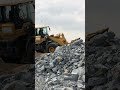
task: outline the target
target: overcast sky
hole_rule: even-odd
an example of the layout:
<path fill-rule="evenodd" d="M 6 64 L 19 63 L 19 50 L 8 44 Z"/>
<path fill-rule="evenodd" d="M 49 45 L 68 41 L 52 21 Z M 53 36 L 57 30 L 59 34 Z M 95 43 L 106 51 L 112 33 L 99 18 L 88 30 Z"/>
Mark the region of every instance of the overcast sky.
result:
<path fill-rule="evenodd" d="M 80 38 L 84 39 L 85 35 L 84 32 L 85 34 L 85 0 L 36 0 L 35 7 L 36 7 L 35 10 L 35 25 L 38 26 L 50 26 L 51 28 L 51 34 L 64 33 L 66 38 L 67 38 L 68 41 L 75 39 L 80 37 Z"/>
<path fill-rule="evenodd" d="M 105 27 L 109 27 L 110 29 L 110 30 L 114 31 L 117 35 L 120 35 L 119 31 L 120 25 L 120 10 L 119 12 L 120 6 L 120 0 L 86 0 L 86 5 L 85 3 L 86 11 L 85 9 L 86 15 L 86 32 L 91 32 L 101 29 Z"/>

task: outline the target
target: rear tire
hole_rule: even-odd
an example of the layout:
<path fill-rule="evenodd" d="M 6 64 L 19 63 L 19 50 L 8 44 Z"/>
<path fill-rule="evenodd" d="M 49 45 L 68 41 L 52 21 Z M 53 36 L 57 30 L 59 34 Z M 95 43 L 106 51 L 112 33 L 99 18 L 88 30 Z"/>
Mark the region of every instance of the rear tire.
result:
<path fill-rule="evenodd" d="M 30 41 L 26 44 L 26 50 L 24 55 L 21 61 L 23 61 L 20 63 L 30 64 L 34 64 L 35 62 L 35 45 L 33 41 L 32 40 Z"/>

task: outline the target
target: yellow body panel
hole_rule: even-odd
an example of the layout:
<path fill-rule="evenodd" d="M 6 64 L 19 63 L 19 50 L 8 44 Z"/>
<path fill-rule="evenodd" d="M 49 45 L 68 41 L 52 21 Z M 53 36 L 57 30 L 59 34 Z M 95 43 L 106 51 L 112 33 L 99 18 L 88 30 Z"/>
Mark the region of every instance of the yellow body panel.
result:
<path fill-rule="evenodd" d="M 0 41 L 3 40 L 14 40 L 19 37 L 23 35 L 25 35 L 25 31 L 22 29 L 15 30 L 15 28 L 14 24 L 10 23 L 5 23 L 7 24 L 1 24 L 0 27 Z M 1 28 L 10 28 L 9 32 L 8 29 L 4 30 Z"/>
<path fill-rule="evenodd" d="M 67 44 L 68 44 L 68 43 L 65 38 L 63 34 L 61 36 L 60 34 L 58 35 L 53 37 L 49 36 L 48 37 L 55 42 L 56 42 L 60 45 L 63 46 Z"/>
<path fill-rule="evenodd" d="M 35 44 L 39 44 L 43 42 L 44 40 L 45 42 L 45 38 L 41 38 L 41 36 L 35 36 Z"/>

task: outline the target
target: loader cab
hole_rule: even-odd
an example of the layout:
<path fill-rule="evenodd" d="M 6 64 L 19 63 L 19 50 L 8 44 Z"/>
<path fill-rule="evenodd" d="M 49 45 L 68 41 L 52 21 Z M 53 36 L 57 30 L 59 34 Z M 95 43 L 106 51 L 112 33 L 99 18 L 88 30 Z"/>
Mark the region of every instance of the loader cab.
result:
<path fill-rule="evenodd" d="M 33 22 L 34 24 L 33 18 L 34 20 L 33 16 L 33 12 L 32 11 L 34 10 L 34 6 L 33 6 L 32 2 L 28 2 L 26 3 L 22 3 L 16 4 L 10 5 L 12 4 L 8 5 L 4 4 L 6 5 L 0 5 L 0 24 L 2 24 L 11 23 L 15 25 L 16 29 L 20 29 L 24 23 L 29 22 Z"/>
<path fill-rule="evenodd" d="M 31 0 L 30 2 L 20 3 L 9 4 L 5 4 L 1 5 L 0 3 L 0 37 L 3 39 L 12 39 L 10 38 L 14 39 L 18 37 L 26 34 L 26 32 L 30 32 L 30 30 L 28 30 L 30 26 L 32 26 L 34 23 L 34 8 L 33 3 Z M 32 30 L 31 31 L 32 33 Z"/>
<path fill-rule="evenodd" d="M 38 27 L 40 28 L 36 28 L 35 31 L 36 36 L 41 36 L 43 38 L 48 35 L 49 35 L 49 32 L 50 28 L 48 27 Z"/>

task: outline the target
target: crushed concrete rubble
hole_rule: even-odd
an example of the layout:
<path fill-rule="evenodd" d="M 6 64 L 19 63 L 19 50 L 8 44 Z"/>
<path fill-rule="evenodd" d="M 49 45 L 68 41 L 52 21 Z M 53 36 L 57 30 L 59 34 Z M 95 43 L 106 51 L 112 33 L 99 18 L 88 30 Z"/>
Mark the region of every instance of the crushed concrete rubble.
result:
<path fill-rule="evenodd" d="M 105 32 L 95 35 L 86 42 L 86 47 L 85 44 L 81 39 L 74 42 L 68 45 L 59 47 L 56 49 L 54 53 L 49 53 L 41 57 L 36 57 L 35 72 L 35 80 L 34 77 L 34 64 L 31 68 L 24 72 L 20 72 L 13 75 L 12 74 L 4 75 L 0 76 L 0 90 L 28 90 L 34 90 L 34 86 L 36 90 L 86 90 L 120 90 L 120 38 L 115 36 L 115 33 L 111 31 L 105 31 Z M 35 82 L 35 87 L 34 84 L 34 80 Z"/>
<path fill-rule="evenodd" d="M 83 40 L 80 39 L 70 44 L 65 46 L 61 46 L 57 48 L 56 49 L 54 53 L 49 53 L 46 55 L 42 57 L 38 57 L 36 58 L 36 62 L 35 69 L 36 67 L 35 76 L 35 90 L 84 90 L 85 88 L 85 42 L 84 44 Z"/>
<path fill-rule="evenodd" d="M 116 37 L 114 32 L 110 31 L 109 31 L 99 34 L 92 38 L 91 39 L 90 41 L 86 42 L 86 62 L 85 60 L 86 66 L 86 82 L 85 87 L 86 85 L 86 90 L 120 90 L 120 38 Z"/>
<path fill-rule="evenodd" d="M 29 65 L 29 68 L 24 70 L 21 71 L 23 72 L 19 72 L 11 74 L 0 75 L 0 90 L 34 90 L 35 84 L 34 86 L 35 80 L 35 75 L 34 77 L 35 74 L 34 69 L 34 65 Z"/>

